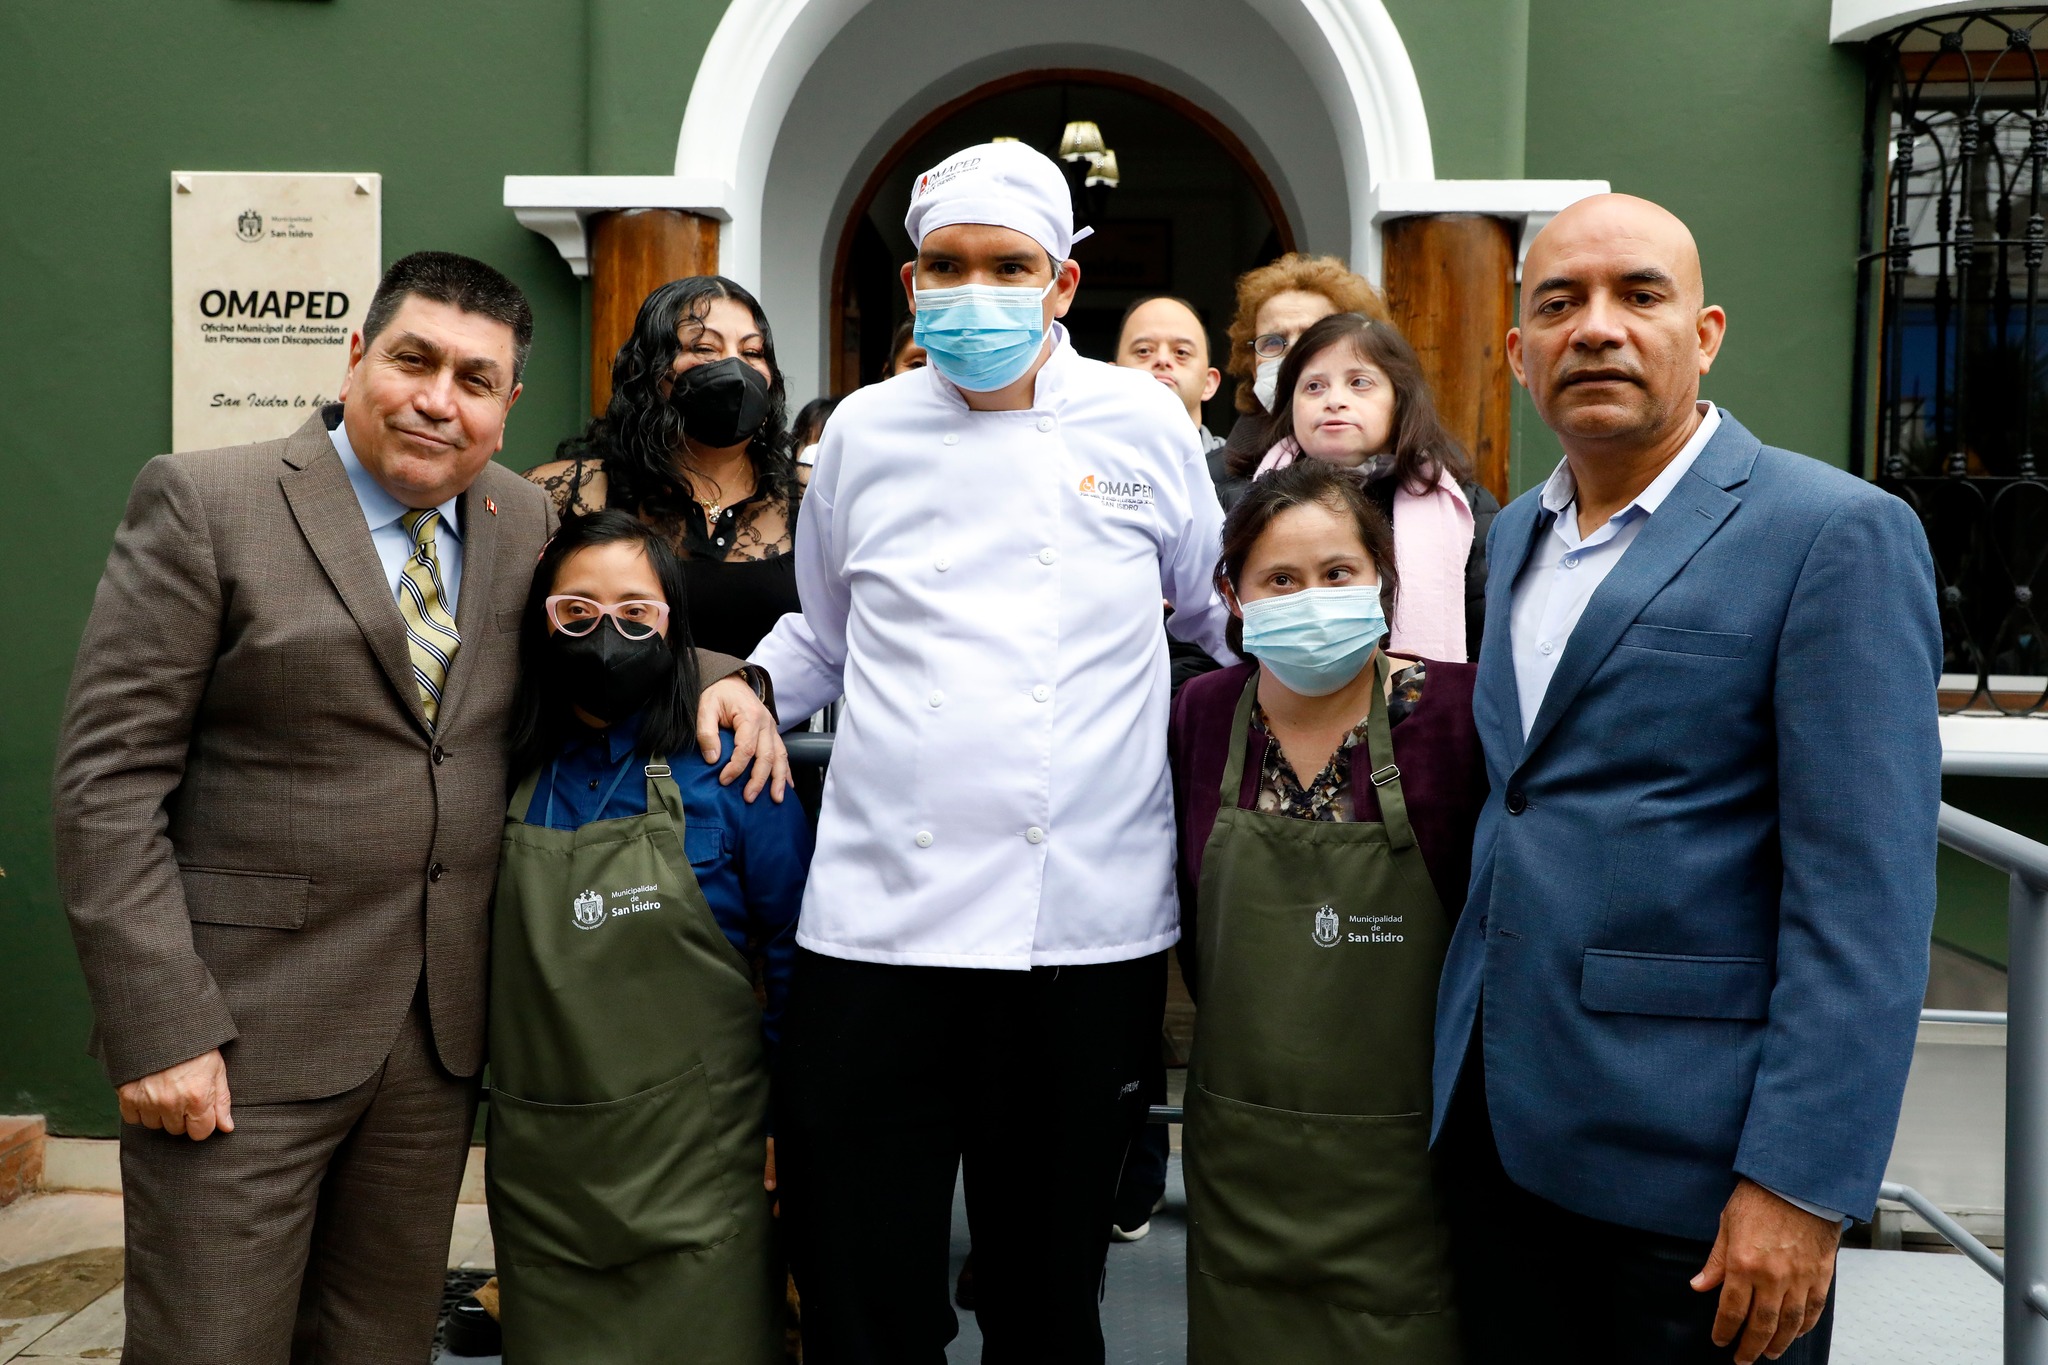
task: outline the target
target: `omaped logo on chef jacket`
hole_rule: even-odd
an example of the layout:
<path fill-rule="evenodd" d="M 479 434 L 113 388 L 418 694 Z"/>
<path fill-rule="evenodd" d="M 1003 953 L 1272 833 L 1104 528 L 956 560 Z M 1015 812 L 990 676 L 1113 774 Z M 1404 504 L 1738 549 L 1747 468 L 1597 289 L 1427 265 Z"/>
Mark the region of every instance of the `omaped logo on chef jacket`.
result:
<path fill-rule="evenodd" d="M 1141 481 L 1115 481 L 1090 474 L 1081 479 L 1077 490 L 1081 497 L 1103 506 L 1126 510 L 1135 510 L 1154 505 L 1153 487 Z"/>

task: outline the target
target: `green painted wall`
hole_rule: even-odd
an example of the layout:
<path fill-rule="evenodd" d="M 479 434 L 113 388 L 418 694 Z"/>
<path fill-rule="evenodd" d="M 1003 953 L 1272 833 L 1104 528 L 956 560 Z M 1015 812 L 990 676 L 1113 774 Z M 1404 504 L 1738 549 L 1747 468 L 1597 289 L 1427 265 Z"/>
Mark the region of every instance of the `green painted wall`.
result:
<path fill-rule="evenodd" d="M 0 569 L 17 586 L 0 664 L 0 1113 L 46 1112 L 58 1133 L 111 1133 L 111 1095 L 83 1051 L 89 1016 L 52 878 L 46 804 L 53 741 L 73 651 L 133 474 L 169 441 L 169 172 L 174 169 L 379 171 L 384 176 L 383 245 L 386 260 L 428 246 L 475 254 L 509 272 L 533 297 L 538 337 L 503 459 L 518 467 L 541 460 L 581 416 L 584 352 L 581 291 L 550 245 L 518 226 L 501 204 L 504 174 L 583 172 L 586 153 L 586 39 L 583 6 L 561 0 L 329 0 L 96 0 L 95 4 L 0 6 L 0 245 L 0 484 L 12 490 Z M 678 106 L 666 135 L 672 160 Z"/>
<path fill-rule="evenodd" d="M 1843 465 L 1847 458 L 1864 90 L 1861 49 L 1828 44 L 1829 0 L 1644 0 L 1628 5 L 1587 5 L 1578 0 L 1530 0 L 1526 175 L 1537 178 L 1599 178 L 1665 205 L 1691 225 L 1701 248 L 1709 297 L 1730 312 L 1728 343 L 1703 389 L 1765 441 Z M 1561 452 L 1525 405 L 1513 481 L 1517 491 L 1545 477 Z"/>
<path fill-rule="evenodd" d="M 589 20 L 589 172 L 595 174 L 672 175 L 679 132 L 699 60 L 726 8 L 726 0 L 587 0 Z"/>
<path fill-rule="evenodd" d="M 1385 0 L 1415 69 L 1429 120 L 1436 176 L 1443 179 L 1519 178 L 1524 175 L 1524 146 L 1528 105 L 1531 0 Z"/>

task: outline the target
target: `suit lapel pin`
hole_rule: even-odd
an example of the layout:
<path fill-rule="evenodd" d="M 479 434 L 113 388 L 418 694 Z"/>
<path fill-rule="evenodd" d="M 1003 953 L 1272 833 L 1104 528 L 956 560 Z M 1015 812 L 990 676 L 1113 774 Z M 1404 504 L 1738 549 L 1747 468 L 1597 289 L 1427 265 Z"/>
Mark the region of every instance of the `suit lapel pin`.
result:
<path fill-rule="evenodd" d="M 490 515 L 497 516 L 498 510 L 495 500 L 487 496 L 485 499 L 486 508 Z"/>

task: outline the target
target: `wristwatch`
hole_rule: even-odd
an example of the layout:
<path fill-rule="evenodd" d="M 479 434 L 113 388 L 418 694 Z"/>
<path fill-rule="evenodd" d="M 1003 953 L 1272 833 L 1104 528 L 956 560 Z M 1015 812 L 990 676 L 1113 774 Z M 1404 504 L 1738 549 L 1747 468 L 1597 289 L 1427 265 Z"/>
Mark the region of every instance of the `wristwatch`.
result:
<path fill-rule="evenodd" d="M 773 683 L 767 671 L 759 666 L 749 663 L 743 665 L 735 676 L 745 682 L 753 691 L 757 698 L 779 722 L 774 695 Z"/>

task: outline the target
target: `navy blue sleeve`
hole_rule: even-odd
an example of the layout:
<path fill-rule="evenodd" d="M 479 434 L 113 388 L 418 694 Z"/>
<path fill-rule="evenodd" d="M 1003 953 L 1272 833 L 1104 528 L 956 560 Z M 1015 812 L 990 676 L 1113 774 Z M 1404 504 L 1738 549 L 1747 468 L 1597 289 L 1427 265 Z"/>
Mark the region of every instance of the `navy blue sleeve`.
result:
<path fill-rule="evenodd" d="M 793 792 L 780 804 L 766 799 L 748 803 L 741 794 L 742 783 L 719 789 L 724 796 L 727 823 L 735 838 L 734 861 L 738 871 L 747 934 L 763 957 L 765 994 L 764 1035 L 772 1052 L 778 1042 L 796 948 L 796 929 L 813 848 L 813 837 L 806 814 Z M 723 735 L 725 756 L 732 752 L 732 736 Z"/>

